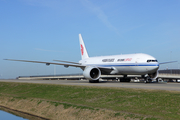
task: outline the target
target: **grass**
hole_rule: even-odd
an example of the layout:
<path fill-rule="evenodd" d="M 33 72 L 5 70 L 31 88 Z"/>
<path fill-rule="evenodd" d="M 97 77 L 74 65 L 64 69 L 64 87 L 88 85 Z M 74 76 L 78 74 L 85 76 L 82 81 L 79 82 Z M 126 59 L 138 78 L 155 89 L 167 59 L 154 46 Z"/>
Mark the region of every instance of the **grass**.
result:
<path fill-rule="evenodd" d="M 164 119 L 180 119 L 180 92 L 175 92 L 155 90 L 128 89 L 126 88 L 112 88 L 94 87 L 76 86 L 56 85 L 40 84 L 18 83 L 12 83 L 0 82 L 0 95 L 12 96 L 21 99 L 32 98 L 38 98 L 53 101 L 58 101 L 56 102 L 51 102 L 56 106 L 60 105 L 58 104 L 63 104 L 66 109 L 71 106 L 73 107 L 96 110 L 99 109 L 107 109 L 112 110 L 118 112 L 114 116 L 118 116 L 122 113 L 130 113 L 126 116 L 134 118 L 138 114 L 143 117 L 147 115 L 149 120 L 153 120 L 157 118 Z M 43 101 L 39 101 L 38 104 L 39 104 Z"/>
<path fill-rule="evenodd" d="M 80 106 L 72 104 L 64 103 L 56 102 L 50 101 L 46 101 L 49 102 L 57 107 L 59 105 L 63 105 L 64 107 L 64 109 L 68 109 L 70 107 L 76 108 L 79 109 L 77 108 L 84 109 L 94 110 L 98 110 L 100 109 L 95 109 L 91 107 L 85 106 Z"/>

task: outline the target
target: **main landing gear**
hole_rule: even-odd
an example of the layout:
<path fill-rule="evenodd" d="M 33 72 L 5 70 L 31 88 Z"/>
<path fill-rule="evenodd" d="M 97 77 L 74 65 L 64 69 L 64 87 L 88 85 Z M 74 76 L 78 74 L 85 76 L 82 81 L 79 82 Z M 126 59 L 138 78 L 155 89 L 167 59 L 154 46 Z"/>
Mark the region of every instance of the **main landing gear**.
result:
<path fill-rule="evenodd" d="M 124 77 L 120 79 L 120 82 L 130 82 L 131 80 L 131 78 L 128 78 L 127 75 L 124 75 Z"/>

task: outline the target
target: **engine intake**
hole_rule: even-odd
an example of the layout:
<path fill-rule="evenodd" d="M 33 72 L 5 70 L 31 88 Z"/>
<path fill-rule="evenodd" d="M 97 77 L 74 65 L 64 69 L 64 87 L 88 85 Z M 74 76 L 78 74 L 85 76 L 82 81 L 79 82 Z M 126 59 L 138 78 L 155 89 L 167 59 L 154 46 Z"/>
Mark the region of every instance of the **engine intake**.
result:
<path fill-rule="evenodd" d="M 101 74 L 101 72 L 99 68 L 93 67 L 86 67 L 83 73 L 83 74 L 86 79 L 93 80 L 98 80 L 100 78 Z"/>

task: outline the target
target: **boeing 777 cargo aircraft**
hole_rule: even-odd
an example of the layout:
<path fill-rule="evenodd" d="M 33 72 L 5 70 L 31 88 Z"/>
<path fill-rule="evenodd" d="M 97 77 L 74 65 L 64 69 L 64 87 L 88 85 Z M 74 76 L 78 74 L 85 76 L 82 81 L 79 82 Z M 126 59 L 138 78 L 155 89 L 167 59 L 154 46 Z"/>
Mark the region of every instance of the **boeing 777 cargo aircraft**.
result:
<path fill-rule="evenodd" d="M 79 63 L 64 61 L 56 60 L 54 60 L 62 63 L 48 62 L 37 61 L 21 60 L 7 59 L 5 60 L 18 61 L 27 62 L 40 63 L 44 63 L 47 65 L 53 64 L 58 65 L 63 65 L 66 67 L 72 66 L 73 67 L 77 67 L 82 68 L 84 77 L 89 80 L 90 83 L 94 83 L 99 82 L 99 78 L 100 78 L 102 74 L 105 75 L 121 75 L 125 76 L 121 79 L 120 78 L 120 82 L 130 82 L 130 78 L 127 77 L 127 75 L 141 75 L 145 78 L 145 82 L 150 82 L 153 80 L 151 79 L 156 79 L 158 75 L 158 71 L 159 65 L 158 61 L 153 57 L 147 54 L 140 53 L 138 54 L 133 54 L 115 55 L 109 56 L 93 57 L 89 57 L 84 43 L 82 38 L 81 34 L 79 34 L 79 38 L 81 54 L 82 59 L 79 62 Z"/>

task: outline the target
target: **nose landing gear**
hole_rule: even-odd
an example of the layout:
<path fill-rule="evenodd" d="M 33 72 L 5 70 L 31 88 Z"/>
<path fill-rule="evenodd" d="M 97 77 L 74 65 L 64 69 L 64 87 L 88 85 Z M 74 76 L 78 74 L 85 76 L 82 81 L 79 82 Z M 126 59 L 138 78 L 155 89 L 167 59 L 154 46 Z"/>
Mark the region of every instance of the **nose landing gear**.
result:
<path fill-rule="evenodd" d="M 145 85 L 147 83 L 151 83 L 152 81 L 152 79 L 148 76 L 144 77 L 146 76 L 143 76 Z"/>

